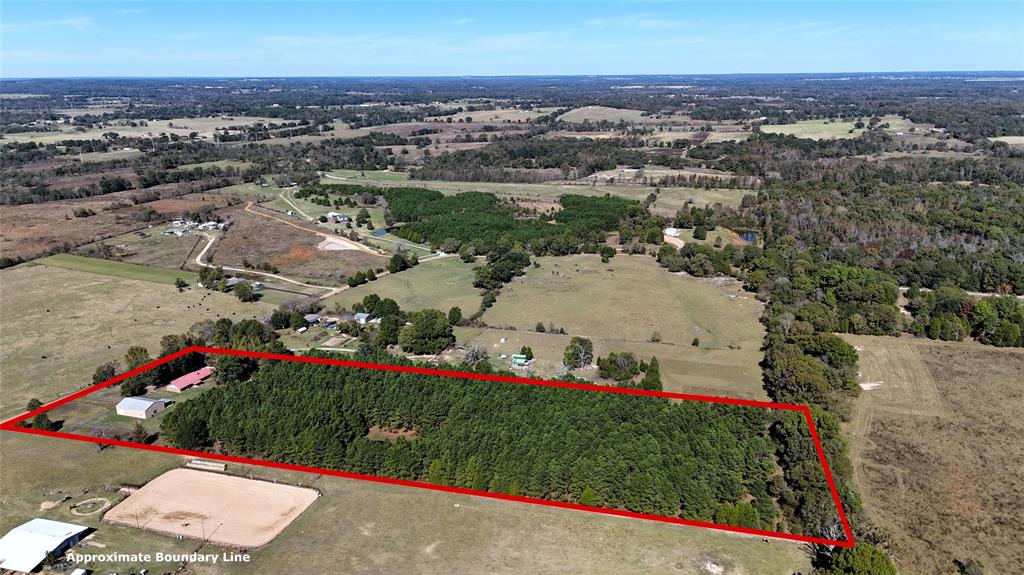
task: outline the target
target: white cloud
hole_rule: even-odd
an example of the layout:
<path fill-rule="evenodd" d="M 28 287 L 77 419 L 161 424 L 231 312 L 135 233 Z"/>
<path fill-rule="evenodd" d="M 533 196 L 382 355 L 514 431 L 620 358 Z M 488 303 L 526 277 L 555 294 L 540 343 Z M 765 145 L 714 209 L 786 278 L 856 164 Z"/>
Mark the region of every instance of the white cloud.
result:
<path fill-rule="evenodd" d="M 653 17 L 648 15 L 627 15 L 629 16 L 611 17 L 596 17 L 585 20 L 584 24 L 591 27 L 602 28 L 636 29 L 643 30 L 670 29 L 680 28 L 689 26 L 692 24 L 686 21 L 668 18 Z"/>
<path fill-rule="evenodd" d="M 85 16 L 36 21 L 29 21 L 6 23 L 0 26 L 0 30 L 6 33 L 56 28 L 69 28 L 81 32 L 87 32 L 96 31 L 100 29 L 95 23 L 92 17 Z"/>

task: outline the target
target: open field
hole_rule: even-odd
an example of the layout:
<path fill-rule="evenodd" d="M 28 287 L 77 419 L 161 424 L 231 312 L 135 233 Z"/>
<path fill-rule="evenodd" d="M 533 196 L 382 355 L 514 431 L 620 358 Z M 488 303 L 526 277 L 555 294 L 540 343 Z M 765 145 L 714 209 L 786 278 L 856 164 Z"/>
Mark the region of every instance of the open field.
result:
<path fill-rule="evenodd" d="M 515 279 L 502 289 L 497 302 L 482 318 L 490 326 L 513 326 L 520 330 L 533 329 L 537 322 L 552 323 L 573 335 L 610 337 L 645 342 L 657 331 L 665 343 L 689 345 L 694 337 L 699 337 L 701 346 L 716 349 L 735 347 L 752 350 L 759 349 L 764 334 L 758 319 L 763 305 L 734 285 L 719 287 L 708 281 L 669 273 L 648 256 L 631 256 L 620 254 L 604 265 L 596 255 L 536 258 L 541 268 L 528 268 L 526 275 Z M 643 298 L 636 299 L 638 286 L 643 286 Z"/>
<path fill-rule="evenodd" d="M 561 195 L 572 194 L 588 196 L 602 196 L 606 194 L 642 201 L 655 190 L 655 186 L 636 184 L 605 184 L 595 185 L 581 181 L 573 183 L 554 182 L 537 184 L 496 183 L 488 182 L 458 182 L 427 180 L 411 180 L 399 182 L 373 181 L 353 177 L 349 183 L 357 184 L 376 185 L 381 187 L 406 186 L 434 189 L 449 194 L 471 191 L 491 192 L 500 197 L 545 201 L 556 201 Z M 738 207 L 744 195 L 756 193 L 751 190 L 739 189 L 709 189 L 682 187 L 661 187 L 655 206 L 674 211 L 691 202 L 698 206 L 717 203 Z M 320 182 L 327 184 L 340 182 L 325 178 Z"/>
<path fill-rule="evenodd" d="M 585 107 L 574 109 L 558 117 L 560 121 L 580 123 L 587 121 L 594 123 L 602 121 L 617 122 L 623 121 L 628 122 L 640 122 L 646 119 L 645 113 L 639 110 L 624 109 L 601 106 L 585 106 Z"/>
<path fill-rule="evenodd" d="M 224 546 L 251 549 L 265 545 L 274 539 L 320 496 L 316 490 L 189 469 L 173 469 L 150 481 L 104 515 L 104 522 L 126 525 L 141 525 L 144 529 L 193 539 L 206 540 Z"/>
<path fill-rule="evenodd" d="M 172 285 L 157 282 L 157 276 L 143 281 L 102 274 L 116 265 L 118 274 L 129 264 L 63 256 L 97 266 L 96 273 L 61 268 L 54 265 L 23 264 L 0 271 L 0 347 L 5 351 L 0 358 L 0 377 L 3 381 L 3 396 L 0 400 L 0 417 L 10 417 L 21 411 L 31 397 L 47 402 L 91 384 L 91 376 L 96 367 L 107 361 L 121 360 L 130 346 L 143 345 L 153 354 L 158 353 L 160 337 L 185 332 L 197 321 L 226 317 L 235 320 L 260 317 L 270 312 L 274 306 L 264 303 L 241 303 L 233 295 L 191 288 L 179 293 Z M 178 272 L 145 268 L 160 276 L 173 282 Z"/>
<path fill-rule="evenodd" d="M 715 532 L 704 529 L 642 521 L 295 472 L 229 465 L 228 472 L 314 487 L 324 494 L 271 543 L 251 553 L 251 563 L 188 564 L 180 573 L 206 575 L 291 572 L 299 564 L 305 572 L 369 574 L 567 573 L 619 574 L 637 572 L 672 575 L 708 575 L 707 563 L 723 567 L 722 575 L 785 575 L 810 569 L 807 557 L 799 544 Z M 220 548 L 101 521 L 101 515 L 78 516 L 71 513 L 68 506 L 99 495 L 116 504 L 124 497 L 115 492 L 120 483 L 140 485 L 183 463 L 181 457 L 122 448 L 99 449 L 92 444 L 5 432 L 0 434 L 0 471 L 5 487 L 0 524 L 3 530 L 36 516 L 91 526 L 98 530 L 88 541 L 92 553 L 189 552 L 220 553 Z M 159 573 L 176 568 L 175 564 L 108 563 L 83 565 L 103 573 L 145 568 Z M 72 499 L 53 506 L 65 495 Z"/>
<path fill-rule="evenodd" d="M 1024 145 L 1024 136 L 1001 136 L 999 137 L 990 138 L 990 140 L 1004 142 L 1010 145 L 1015 146 L 1020 145 Z"/>
<path fill-rule="evenodd" d="M 432 308 L 446 312 L 453 306 L 460 306 L 465 316 L 469 316 L 479 308 L 481 300 L 478 289 L 473 287 L 475 273 L 473 269 L 478 264 L 466 264 L 457 257 L 449 257 L 433 261 L 425 262 L 409 270 L 383 276 L 375 281 L 343 291 L 325 300 L 324 304 L 331 310 L 335 304 L 351 309 L 352 304 L 359 302 L 367 295 L 374 293 L 381 297 L 394 299 L 404 311 Z"/>
<path fill-rule="evenodd" d="M 864 132 L 865 128 L 855 128 L 855 122 L 849 122 L 833 120 L 817 119 L 799 121 L 793 124 L 779 125 L 761 125 L 761 131 L 767 133 L 773 133 L 796 136 L 801 138 L 818 139 L 832 139 L 855 138 Z M 885 130 L 892 133 L 905 131 L 914 125 L 909 121 L 898 116 L 886 116 L 881 119 L 883 124 L 888 123 L 890 127 Z M 867 125 L 867 118 L 863 121 Z"/>
<path fill-rule="evenodd" d="M 85 198 L 10 206 L 0 206 L 0 221 L 4 222 L 0 235 L 0 256 L 33 258 L 48 250 L 69 245 L 78 246 L 137 230 L 148 228 L 151 224 L 139 218 L 148 208 L 168 217 L 176 217 L 188 211 L 194 211 L 204 206 L 218 207 L 227 205 L 230 199 L 213 192 L 180 193 L 181 184 L 166 184 L 148 188 L 145 192 L 160 193 L 161 199 L 133 205 L 133 199 L 141 190 L 132 190 Z M 76 217 L 72 214 L 78 209 L 91 210 L 95 214 L 87 217 Z M 67 179 L 69 187 L 78 187 L 71 179 Z M 94 179 L 98 180 L 102 174 L 98 174 Z"/>
<path fill-rule="evenodd" d="M 453 123 L 470 118 L 473 123 L 523 123 L 558 110 L 557 106 L 527 110 L 522 110 L 515 108 L 501 108 L 494 110 L 481 110 L 469 112 L 459 112 L 451 116 Z M 448 116 L 436 117 L 426 118 L 427 121 L 439 120 L 445 122 Z"/>
<path fill-rule="evenodd" d="M 143 156 L 143 152 L 137 149 L 127 149 L 115 150 L 104 152 L 91 152 L 78 155 L 73 154 L 74 148 L 70 150 L 72 157 L 80 158 L 84 162 L 102 162 L 114 160 L 135 158 Z"/>
<path fill-rule="evenodd" d="M 240 209 L 224 210 L 223 215 L 232 219 L 232 225 L 207 256 L 207 264 L 243 267 L 244 259 L 255 265 L 269 263 L 278 269 L 283 275 L 336 283 L 358 271 L 384 267 L 388 261 L 385 257 L 353 249 L 334 250 L 320 249 L 325 237 L 316 234 L 328 232 L 319 230 L 316 224 L 297 221 L 292 225 Z"/>
<path fill-rule="evenodd" d="M 404 181 L 408 180 L 408 174 L 403 172 L 396 172 L 384 170 L 365 170 L 365 171 L 341 169 L 330 170 L 329 174 L 338 178 L 367 180 L 372 181 Z"/>
<path fill-rule="evenodd" d="M 198 279 L 198 274 L 181 270 L 167 269 L 110 260 L 67 254 L 57 254 L 37 260 L 37 263 L 49 266 L 127 279 L 173 285 L 177 278 L 181 278 L 193 285 Z M 186 240 L 187 236 L 179 239 Z"/>
<path fill-rule="evenodd" d="M 757 347 L 740 350 L 695 348 L 687 344 L 672 344 L 625 340 L 612 337 L 595 336 L 590 338 L 594 345 L 595 356 L 606 356 L 611 352 L 627 351 L 646 361 L 655 355 L 659 361 L 663 390 L 673 392 L 761 400 L 769 400 L 763 388 L 759 363 L 762 357 Z M 497 368 L 510 369 L 509 359 L 500 359 L 502 354 L 510 356 L 519 352 L 522 346 L 530 346 L 535 356 L 529 370 L 514 370 L 528 377 L 553 378 L 563 375 L 561 364 L 564 352 L 572 336 L 521 330 L 465 327 L 455 329 L 458 344 L 466 346 L 475 343 L 483 345 L 489 353 L 491 363 Z M 598 378 L 597 368 L 591 367 L 574 371 L 574 375 L 592 380 L 596 383 L 615 383 Z M 462 352 L 453 352 L 447 358 L 456 363 L 462 359 Z"/>
<path fill-rule="evenodd" d="M 907 572 L 935 573 L 952 572 L 953 560 L 978 560 L 986 573 L 1014 573 L 1024 561 L 1024 537 L 1018 529 L 1024 483 L 1020 462 L 1024 461 L 1024 424 L 1018 414 L 1024 413 L 1024 390 L 1020 387 L 1024 366 L 1024 350 L 996 348 L 967 343 L 949 343 L 921 339 L 860 336 L 843 336 L 859 349 L 863 391 L 847 429 L 857 484 L 864 499 L 867 516 L 893 538 L 897 563 Z"/>
<path fill-rule="evenodd" d="M 280 122 L 269 118 L 262 118 L 238 116 L 230 119 L 204 117 L 200 118 L 176 118 L 169 121 L 157 120 L 149 121 L 147 126 L 138 126 L 120 125 L 117 121 L 107 122 L 101 127 L 79 130 L 71 126 L 63 127 L 60 131 L 44 132 L 30 132 L 5 134 L 5 140 L 16 142 L 31 142 L 44 144 L 51 144 L 66 140 L 96 140 L 103 139 L 103 134 L 113 132 L 126 137 L 153 137 L 174 134 L 187 137 L 193 132 L 197 132 L 200 137 L 212 138 L 215 131 L 233 126 L 247 126 L 261 123 Z"/>
<path fill-rule="evenodd" d="M 231 160 L 219 160 L 215 161 L 211 161 L 198 163 L 180 165 L 174 168 L 175 171 L 190 170 L 197 168 L 201 168 L 205 169 L 212 168 L 227 168 L 232 167 L 241 170 L 247 169 L 253 165 L 248 162 Z"/>
<path fill-rule="evenodd" d="M 180 237 L 164 233 L 170 226 L 162 225 L 156 227 L 139 230 L 80 247 L 76 251 L 83 254 L 89 254 L 103 245 L 112 247 L 114 256 L 120 262 L 170 269 L 180 269 L 194 271 L 199 270 L 194 261 L 194 257 L 206 243 L 206 239 L 203 235 L 192 233 Z"/>

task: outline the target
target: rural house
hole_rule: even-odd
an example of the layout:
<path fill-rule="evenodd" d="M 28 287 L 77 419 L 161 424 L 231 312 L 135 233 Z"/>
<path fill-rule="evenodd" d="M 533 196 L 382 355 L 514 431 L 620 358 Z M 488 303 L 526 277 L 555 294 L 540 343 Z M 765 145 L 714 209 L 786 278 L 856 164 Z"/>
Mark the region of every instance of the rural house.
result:
<path fill-rule="evenodd" d="M 353 315 L 355 320 L 359 325 L 364 325 L 370 322 L 373 318 L 372 314 L 366 313 L 357 313 Z"/>
<path fill-rule="evenodd" d="M 350 217 L 345 214 L 343 214 L 331 211 L 324 214 L 328 222 L 335 223 L 346 223 L 350 221 Z"/>
<path fill-rule="evenodd" d="M 46 558 L 48 554 L 58 557 L 81 540 L 82 535 L 90 529 L 84 526 L 39 518 L 35 518 L 12 529 L 0 539 L 0 570 L 10 570 L 28 573 L 36 569 Z"/>
<path fill-rule="evenodd" d="M 162 399 L 153 399 L 142 397 L 129 397 L 121 400 L 116 407 L 116 413 L 119 415 L 141 419 L 149 419 L 167 408 L 168 402 Z"/>
<path fill-rule="evenodd" d="M 165 388 L 169 391 L 179 393 L 184 390 L 200 383 L 214 373 L 211 367 L 205 366 L 197 370 L 181 376 L 171 381 Z"/>

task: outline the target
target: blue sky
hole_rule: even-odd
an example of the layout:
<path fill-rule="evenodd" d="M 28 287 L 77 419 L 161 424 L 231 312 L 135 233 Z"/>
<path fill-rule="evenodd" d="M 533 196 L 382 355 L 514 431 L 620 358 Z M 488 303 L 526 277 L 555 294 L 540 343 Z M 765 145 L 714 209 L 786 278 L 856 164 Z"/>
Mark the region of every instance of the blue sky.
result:
<path fill-rule="evenodd" d="M 633 2 L 410 2 L 281 2 L 85 1 L 3 0 L 0 16 L 0 77 L 132 76 L 366 76 L 731 73 L 974 70 L 1024 70 L 1024 2 L 891 1 L 882 3 L 831 0 L 793 2 L 685 1 Z"/>

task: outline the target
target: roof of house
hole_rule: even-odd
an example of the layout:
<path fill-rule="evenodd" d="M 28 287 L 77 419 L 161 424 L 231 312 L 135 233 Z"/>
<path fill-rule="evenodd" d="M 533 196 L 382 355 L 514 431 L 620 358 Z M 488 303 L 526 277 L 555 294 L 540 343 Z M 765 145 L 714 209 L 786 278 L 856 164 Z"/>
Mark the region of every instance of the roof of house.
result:
<path fill-rule="evenodd" d="M 141 411 L 145 411 L 152 405 L 158 403 L 165 403 L 165 400 L 161 399 L 153 399 L 142 397 L 128 397 L 121 400 L 117 405 L 117 409 L 124 409 Z"/>
<path fill-rule="evenodd" d="M 0 539 L 0 568 L 31 573 L 46 557 L 47 553 L 55 550 L 68 538 L 86 531 L 88 527 L 39 518 L 35 518 L 11 530 Z"/>
<path fill-rule="evenodd" d="M 356 320 L 365 320 L 371 317 L 371 314 L 367 313 L 357 313 L 353 315 Z"/>
<path fill-rule="evenodd" d="M 189 387 L 198 383 L 212 374 L 213 370 L 209 366 L 205 366 L 197 370 L 186 374 L 172 380 L 169 385 L 173 386 L 178 389 L 183 389 Z"/>
<path fill-rule="evenodd" d="M 314 322 L 319 320 L 320 319 L 320 315 L 313 313 L 308 314 L 304 315 L 304 320 L 308 322 Z"/>

